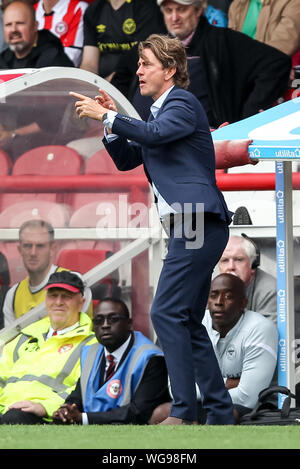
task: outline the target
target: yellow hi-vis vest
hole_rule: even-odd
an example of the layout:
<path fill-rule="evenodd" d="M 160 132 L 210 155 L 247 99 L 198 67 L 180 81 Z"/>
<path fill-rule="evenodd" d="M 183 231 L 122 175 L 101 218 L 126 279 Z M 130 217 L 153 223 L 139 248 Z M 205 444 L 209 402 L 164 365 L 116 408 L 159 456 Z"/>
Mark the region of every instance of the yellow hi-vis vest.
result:
<path fill-rule="evenodd" d="M 32 293 L 29 287 L 29 277 L 27 277 L 19 283 L 15 291 L 14 295 L 13 304 L 13 308 L 16 319 L 27 313 L 32 309 L 45 301 L 46 291 L 44 287 L 40 290 L 34 293 Z M 93 306 L 91 301 L 89 307 L 86 312 L 92 319 L 92 310 Z M 54 272 L 59 272 L 67 269 L 59 267 Z"/>
<path fill-rule="evenodd" d="M 63 335 L 57 335 L 45 340 L 51 323 L 48 316 L 24 328 L 20 334 L 5 346 L 0 358 L 0 413 L 5 413 L 10 405 L 21 400 L 29 400 L 43 405 L 50 419 L 55 411 L 65 400 L 68 395 L 73 391 L 80 376 L 80 356 L 82 346 L 96 340 L 92 330 L 91 321 L 87 313 L 80 313 L 79 326 Z"/>

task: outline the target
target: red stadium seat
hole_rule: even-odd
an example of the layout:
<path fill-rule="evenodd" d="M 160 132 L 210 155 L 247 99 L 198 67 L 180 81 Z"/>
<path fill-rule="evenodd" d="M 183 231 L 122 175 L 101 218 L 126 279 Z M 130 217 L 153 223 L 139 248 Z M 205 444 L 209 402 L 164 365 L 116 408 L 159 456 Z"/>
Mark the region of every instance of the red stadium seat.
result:
<path fill-rule="evenodd" d="M 121 199 L 103 199 L 105 198 L 84 205 L 74 212 L 71 216 L 69 224 L 70 227 L 84 228 L 88 227 L 99 228 L 129 228 L 146 227 L 148 226 L 149 216 L 148 207 L 142 204 L 129 204 L 127 198 Z"/>
<path fill-rule="evenodd" d="M 30 175 L 34 176 L 41 175 L 45 176 L 62 175 L 76 175 L 81 174 L 83 163 L 83 158 L 74 150 L 65 146 L 55 145 L 49 146 L 41 146 L 28 151 L 21 155 L 16 161 L 12 169 L 12 174 L 20 176 L 23 175 Z M 1 195 L 0 204 L 2 210 L 15 203 L 20 202 L 41 200 L 51 202 L 64 202 L 65 198 L 63 194 L 49 193 L 8 193 Z"/>
<path fill-rule="evenodd" d="M 108 251 L 103 250 L 85 249 L 63 249 L 60 253 L 57 260 L 57 265 L 67 268 L 71 270 L 77 271 L 83 274 L 90 270 L 97 265 L 104 261 L 107 257 Z"/>
<path fill-rule="evenodd" d="M 119 210 L 117 202 L 114 200 L 107 200 L 105 199 L 100 201 L 98 200 L 94 202 L 89 203 L 81 207 L 72 214 L 70 219 L 69 226 L 72 227 L 82 228 L 89 227 L 117 227 L 119 224 Z M 107 223 L 103 224 L 106 219 Z"/>
<path fill-rule="evenodd" d="M 113 161 L 106 150 L 107 149 L 102 149 L 93 154 L 87 161 L 85 167 L 85 174 L 124 174 L 124 172 L 118 170 Z M 136 168 L 125 173 L 127 175 L 133 174 L 136 175 L 144 175 L 143 165 L 141 165 Z"/>
<path fill-rule="evenodd" d="M 83 165 L 83 158 L 74 149 L 61 145 L 51 145 L 47 146 L 41 146 L 30 150 L 21 155 L 16 161 L 13 167 L 12 174 L 17 175 L 77 175 L 81 173 Z"/>
<path fill-rule="evenodd" d="M 79 272 L 83 274 L 100 264 L 110 256 L 112 252 L 104 250 L 86 249 L 63 249 L 60 253 L 57 260 L 57 265 Z M 117 291 L 119 296 L 121 289 L 117 286 L 119 282 L 119 275 L 117 270 L 116 270 L 92 287 L 93 299 L 99 299 L 108 296 Z"/>
<path fill-rule="evenodd" d="M 69 216 L 69 211 L 64 205 L 46 201 L 38 200 L 33 201 L 27 201 L 14 204 L 6 208 L 0 215 L 0 228 L 19 228 L 22 223 L 30 219 L 42 219 L 50 222 L 55 227 L 64 227 L 68 226 Z"/>

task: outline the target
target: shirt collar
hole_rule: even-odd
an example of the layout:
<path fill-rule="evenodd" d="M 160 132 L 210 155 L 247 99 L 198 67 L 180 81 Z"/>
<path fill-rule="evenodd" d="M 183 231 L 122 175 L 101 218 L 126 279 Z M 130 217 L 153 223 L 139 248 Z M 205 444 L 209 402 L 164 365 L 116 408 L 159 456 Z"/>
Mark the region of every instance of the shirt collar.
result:
<path fill-rule="evenodd" d="M 129 344 L 131 337 L 131 333 L 128 338 L 119 348 L 112 352 L 109 352 L 104 346 L 105 359 L 107 356 L 108 355 L 113 355 L 115 358 L 115 362 L 116 366 L 117 366 L 121 359 L 123 355 Z"/>
<path fill-rule="evenodd" d="M 59 330 L 57 330 L 57 335 L 63 335 L 71 331 L 79 326 L 79 321 L 76 322 L 76 323 L 66 328 Z M 47 339 L 51 337 L 54 331 L 55 331 L 51 325 L 50 326 L 49 331 L 47 335 Z"/>
<path fill-rule="evenodd" d="M 190 43 L 195 33 L 195 32 L 194 30 L 191 34 L 190 32 L 190 36 L 189 34 L 185 39 L 181 40 L 181 44 L 185 47 L 187 47 Z"/>
<path fill-rule="evenodd" d="M 173 89 L 174 85 L 173 85 L 160 96 L 151 106 L 150 110 L 154 118 L 156 118 L 157 115 L 165 100 L 172 89 Z"/>

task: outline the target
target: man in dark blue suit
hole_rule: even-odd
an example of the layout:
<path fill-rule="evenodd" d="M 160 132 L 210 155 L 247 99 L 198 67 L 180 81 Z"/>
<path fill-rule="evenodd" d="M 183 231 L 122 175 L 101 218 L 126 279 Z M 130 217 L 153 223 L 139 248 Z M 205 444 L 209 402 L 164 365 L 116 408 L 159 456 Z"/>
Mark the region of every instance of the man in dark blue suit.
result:
<path fill-rule="evenodd" d="M 207 119 L 204 110 L 194 95 L 187 91 L 188 77 L 185 51 L 179 40 L 159 35 L 152 35 L 140 45 L 138 71 L 141 94 L 153 97 L 154 103 L 151 108 L 152 116 L 148 123 L 118 113 L 112 99 L 103 90 L 96 100 L 74 93 L 70 93 L 79 99 L 75 104 L 79 116 L 101 120 L 110 132 L 103 140 L 118 169 L 126 171 L 143 164 L 156 198 L 159 215 L 164 225 L 168 224 L 170 235 L 168 250 L 151 310 L 151 318 L 166 359 L 173 397 L 170 415 L 162 424 L 191 424 L 197 421 L 197 405 L 195 380 L 201 390 L 208 424 L 234 424 L 232 401 L 225 387 L 212 345 L 202 322 L 209 292 L 212 273 L 226 245 L 228 238 L 228 228 L 231 218 L 223 197 L 216 185 L 214 149 Z"/>

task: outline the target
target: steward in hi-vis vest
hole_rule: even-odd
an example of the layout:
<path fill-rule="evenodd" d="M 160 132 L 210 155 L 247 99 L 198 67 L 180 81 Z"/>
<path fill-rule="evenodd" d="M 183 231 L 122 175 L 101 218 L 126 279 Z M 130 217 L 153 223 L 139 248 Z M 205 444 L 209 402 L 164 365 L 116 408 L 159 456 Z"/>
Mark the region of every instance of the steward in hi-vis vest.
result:
<path fill-rule="evenodd" d="M 75 389 L 68 397 L 63 405 L 53 414 L 54 423 L 105 424 L 148 424 L 155 408 L 170 400 L 168 389 L 168 374 L 163 354 L 160 348 L 141 333 L 132 330 L 132 323 L 127 306 L 123 301 L 115 298 L 104 298 L 94 310 L 93 315 L 93 328 L 96 338 L 91 342 L 82 348 L 81 359 L 81 375 Z"/>

